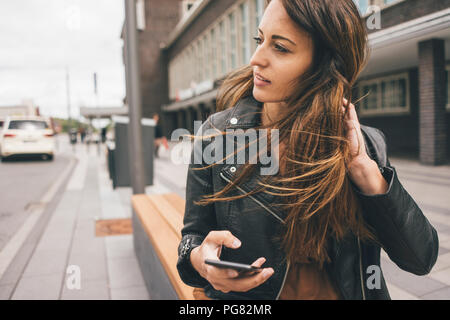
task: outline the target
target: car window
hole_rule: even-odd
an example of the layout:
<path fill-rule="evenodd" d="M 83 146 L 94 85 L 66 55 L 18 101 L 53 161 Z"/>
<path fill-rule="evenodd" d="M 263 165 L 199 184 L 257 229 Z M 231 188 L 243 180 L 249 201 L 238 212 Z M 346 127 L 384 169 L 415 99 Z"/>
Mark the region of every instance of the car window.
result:
<path fill-rule="evenodd" d="M 48 127 L 47 123 L 45 121 L 31 120 L 14 120 L 10 121 L 8 129 L 13 129 L 32 130 L 47 129 Z"/>

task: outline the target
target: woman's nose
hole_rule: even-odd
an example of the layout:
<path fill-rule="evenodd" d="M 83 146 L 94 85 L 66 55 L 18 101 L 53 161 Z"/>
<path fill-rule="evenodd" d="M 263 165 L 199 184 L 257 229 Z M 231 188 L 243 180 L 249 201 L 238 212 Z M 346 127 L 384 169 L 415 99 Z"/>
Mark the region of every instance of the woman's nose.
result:
<path fill-rule="evenodd" d="M 253 55 L 250 60 L 250 65 L 252 66 L 256 66 L 265 67 L 268 65 L 268 61 L 264 54 L 264 50 L 262 46 L 260 44 L 255 51 Z"/>

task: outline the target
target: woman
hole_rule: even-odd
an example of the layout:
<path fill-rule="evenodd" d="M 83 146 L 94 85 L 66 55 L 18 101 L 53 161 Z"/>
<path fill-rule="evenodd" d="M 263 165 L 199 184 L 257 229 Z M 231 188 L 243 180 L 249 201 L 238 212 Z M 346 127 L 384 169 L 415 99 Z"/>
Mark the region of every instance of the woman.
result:
<path fill-rule="evenodd" d="M 188 172 L 185 215 L 177 267 L 182 281 L 194 287 L 198 298 L 213 299 L 390 299 L 380 267 L 380 247 L 402 269 L 418 275 L 428 274 L 436 260 L 439 247 L 437 233 L 399 181 L 396 173 L 387 160 L 385 138 L 380 130 L 360 125 L 351 98 L 351 89 L 367 60 L 367 35 L 363 20 L 352 0 L 272 0 L 268 4 L 255 39 L 258 45 L 250 64 L 230 76 L 222 85 L 217 102 L 218 112 L 210 116 L 199 132 L 213 130 L 225 136 L 234 129 L 278 129 L 279 139 L 269 139 L 269 145 L 279 151 L 279 170 L 273 175 L 262 176 L 256 169 L 262 165 L 251 163 L 239 164 L 222 161 L 209 165 L 192 161 L 204 156 L 204 149 L 211 150 L 212 137 L 208 136 L 202 141 L 196 139 Z M 235 270 L 218 268 L 204 263 L 209 258 L 251 264 L 263 268 L 261 272 L 250 275 L 239 275 Z M 246 145 L 247 152 L 254 140 Z"/>

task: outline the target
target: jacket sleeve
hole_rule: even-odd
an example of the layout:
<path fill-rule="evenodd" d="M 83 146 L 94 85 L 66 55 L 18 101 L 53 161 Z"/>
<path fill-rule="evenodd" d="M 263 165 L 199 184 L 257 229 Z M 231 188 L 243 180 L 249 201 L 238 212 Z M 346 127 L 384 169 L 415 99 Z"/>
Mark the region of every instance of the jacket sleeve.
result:
<path fill-rule="evenodd" d="M 434 265 L 438 256 L 439 242 L 437 233 L 414 200 L 405 189 L 399 181 L 395 168 L 391 166 L 386 154 L 386 163 L 378 163 L 381 171 L 389 186 L 386 194 L 370 195 L 363 194 L 355 185 L 353 185 L 362 205 L 363 215 L 366 222 L 374 231 L 383 248 L 394 263 L 402 269 L 417 275 L 424 275 L 429 273 Z M 384 135 L 380 130 L 376 130 L 382 139 L 384 152 L 387 153 L 386 140 Z"/>
<path fill-rule="evenodd" d="M 211 168 L 203 169 L 208 165 L 203 162 L 202 154 L 205 143 L 199 138 L 195 138 L 191 152 L 190 163 L 188 169 L 186 188 L 186 202 L 184 216 L 184 226 L 182 230 L 182 239 L 178 248 L 178 256 L 177 267 L 180 277 L 187 285 L 195 287 L 205 287 L 208 283 L 193 267 L 190 261 L 190 250 L 200 245 L 209 232 L 216 228 L 216 221 L 214 204 L 209 204 L 205 206 L 200 206 L 193 203 L 201 199 L 203 195 L 209 195 L 213 193 L 212 172 Z M 203 133 L 211 127 L 211 115 L 199 129 L 200 134 Z M 190 248 L 189 253 L 183 252 L 185 248 Z M 199 161 L 193 161 L 200 159 L 202 163 L 194 163 Z"/>

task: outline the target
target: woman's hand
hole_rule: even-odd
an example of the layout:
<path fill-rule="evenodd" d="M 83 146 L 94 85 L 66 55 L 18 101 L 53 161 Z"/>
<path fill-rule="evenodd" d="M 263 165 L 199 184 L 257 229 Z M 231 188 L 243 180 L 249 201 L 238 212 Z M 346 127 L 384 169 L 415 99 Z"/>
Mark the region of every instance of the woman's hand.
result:
<path fill-rule="evenodd" d="M 350 103 L 347 107 L 348 100 L 344 98 L 344 106 L 342 107 L 342 111 L 344 114 L 344 119 L 346 134 L 347 139 L 349 140 L 350 152 L 352 159 L 348 166 L 351 167 L 353 163 L 360 163 L 366 161 L 371 160 L 366 151 L 364 138 L 361 131 L 360 125 L 354 105 Z"/>
<path fill-rule="evenodd" d="M 215 267 L 204 263 L 205 259 L 218 259 L 223 245 L 229 248 L 235 249 L 240 248 L 241 242 L 228 231 L 211 231 L 200 246 L 193 249 L 190 256 L 191 262 L 194 268 L 198 271 L 201 276 L 210 282 L 214 289 L 227 293 L 231 291 L 240 292 L 246 292 L 264 283 L 275 271 L 271 268 L 265 268 L 260 272 L 253 275 L 240 277 L 238 272 L 232 269 L 224 269 Z M 251 265 L 260 268 L 265 261 L 265 258 L 259 258 Z"/>
<path fill-rule="evenodd" d="M 347 166 L 349 175 L 352 180 L 360 189 L 364 193 L 368 195 L 383 194 L 387 192 L 388 188 L 387 182 L 381 174 L 378 167 L 377 163 L 368 156 L 365 145 L 365 141 L 361 131 L 360 125 L 355 108 L 353 104 L 348 104 L 348 100 L 344 98 L 344 103 L 342 109 L 345 124 L 346 136 L 349 141 L 351 159 Z"/>

